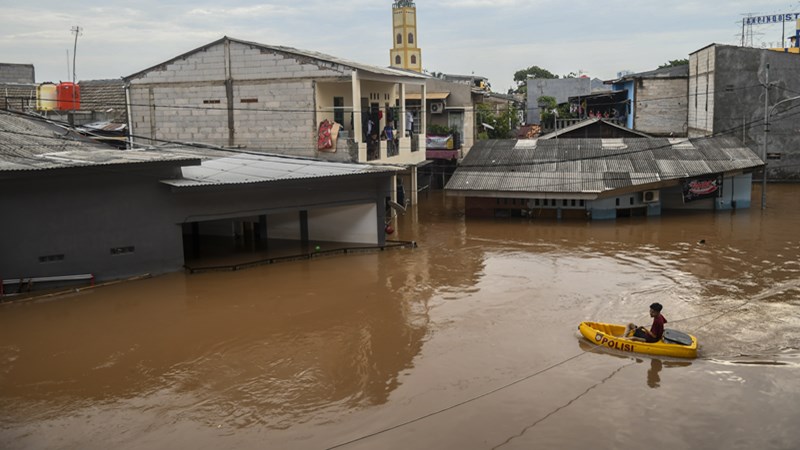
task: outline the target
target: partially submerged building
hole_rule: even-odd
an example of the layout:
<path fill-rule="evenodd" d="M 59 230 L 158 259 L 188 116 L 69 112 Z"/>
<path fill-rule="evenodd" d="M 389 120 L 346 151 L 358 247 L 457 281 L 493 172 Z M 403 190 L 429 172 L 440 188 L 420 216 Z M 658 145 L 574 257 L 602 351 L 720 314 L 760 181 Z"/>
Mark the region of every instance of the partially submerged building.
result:
<path fill-rule="evenodd" d="M 726 210 L 750 207 L 752 171 L 764 164 L 756 154 L 733 137 L 696 139 L 638 138 L 612 139 L 551 139 L 479 141 L 463 161 L 445 188 L 448 195 L 464 197 L 466 214 L 473 217 L 521 217 L 566 219 L 573 218 L 598 220 L 622 217 L 660 215 L 663 210 Z"/>
<path fill-rule="evenodd" d="M 94 143 L 74 132 L 14 113 L 0 112 L 0 192 L 14 195 L 0 195 L 0 236 L 0 284 L 8 292 L 21 283 L 70 280 L 80 276 L 103 280 L 180 270 L 207 237 L 221 237 L 233 240 L 242 235 L 266 246 L 272 240 L 294 241 L 307 246 L 319 241 L 378 246 L 386 245 L 386 197 L 390 194 L 397 167 L 333 162 L 252 152 L 217 150 L 183 146 L 167 148 L 122 151 Z"/>

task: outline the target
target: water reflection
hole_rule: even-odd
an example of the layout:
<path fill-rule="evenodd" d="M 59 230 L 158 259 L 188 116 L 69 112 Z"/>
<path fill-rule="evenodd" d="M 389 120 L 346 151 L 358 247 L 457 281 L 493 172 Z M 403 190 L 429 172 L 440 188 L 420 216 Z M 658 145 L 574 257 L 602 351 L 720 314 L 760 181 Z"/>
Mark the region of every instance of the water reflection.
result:
<path fill-rule="evenodd" d="M 663 365 L 662 360 L 654 358 L 651 360 L 651 364 L 650 368 L 647 372 L 647 385 L 651 388 L 656 388 L 660 387 L 661 380 L 659 375 L 662 369 Z"/>
<path fill-rule="evenodd" d="M 333 259 L 300 264 L 277 266 L 230 274 L 176 275 L 128 285 L 114 286 L 45 304 L 7 305 L 0 317 L 4 362 L 0 378 L 0 412 L 6 424 L 26 420 L 27 414 L 54 416 L 99 402 L 120 402 L 157 409 L 170 420 L 189 419 L 232 427 L 264 426 L 282 428 L 310 420 L 325 420 L 332 412 L 383 404 L 400 383 L 400 372 L 412 367 L 427 334 L 425 299 L 415 294 L 416 274 L 386 263 L 375 254 L 350 257 L 346 266 Z M 349 281 L 336 286 L 335 295 L 326 283 L 335 278 Z M 317 277 L 317 269 L 327 274 L 324 278 Z"/>

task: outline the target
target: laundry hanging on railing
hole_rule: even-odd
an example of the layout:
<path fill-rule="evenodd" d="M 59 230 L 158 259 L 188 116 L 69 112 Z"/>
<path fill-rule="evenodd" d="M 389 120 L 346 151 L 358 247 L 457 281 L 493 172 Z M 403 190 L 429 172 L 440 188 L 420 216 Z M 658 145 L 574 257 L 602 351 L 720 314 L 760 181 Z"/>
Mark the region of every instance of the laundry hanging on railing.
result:
<path fill-rule="evenodd" d="M 336 143 L 341 126 L 341 125 L 335 122 L 332 122 L 327 119 L 320 123 L 318 131 L 318 141 L 317 145 L 319 151 L 336 152 Z"/>

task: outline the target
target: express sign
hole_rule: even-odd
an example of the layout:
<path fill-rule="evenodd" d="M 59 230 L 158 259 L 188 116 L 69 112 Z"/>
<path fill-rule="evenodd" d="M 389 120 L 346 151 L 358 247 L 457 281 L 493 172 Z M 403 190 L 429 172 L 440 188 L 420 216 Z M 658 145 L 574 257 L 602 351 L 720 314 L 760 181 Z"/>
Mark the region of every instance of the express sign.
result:
<path fill-rule="evenodd" d="M 779 23 L 788 22 L 800 19 L 800 13 L 788 13 L 786 14 L 778 14 L 762 16 L 751 17 L 747 17 L 743 19 L 744 25 L 757 25 L 775 23 Z"/>

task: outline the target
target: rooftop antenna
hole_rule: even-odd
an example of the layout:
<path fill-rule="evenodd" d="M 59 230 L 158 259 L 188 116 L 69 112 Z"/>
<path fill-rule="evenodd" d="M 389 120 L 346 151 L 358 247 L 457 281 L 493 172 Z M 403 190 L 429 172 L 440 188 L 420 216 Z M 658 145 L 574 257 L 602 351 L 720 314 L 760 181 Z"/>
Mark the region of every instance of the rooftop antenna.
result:
<path fill-rule="evenodd" d="M 75 106 L 76 100 L 75 96 L 76 70 L 76 60 L 77 42 L 78 38 L 81 34 L 83 29 L 79 26 L 74 26 L 70 31 L 75 34 L 74 47 L 73 53 L 72 76 L 72 84 L 73 82 L 72 91 L 72 111 L 75 112 Z"/>

